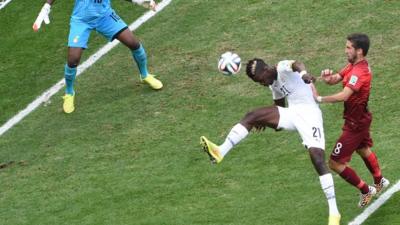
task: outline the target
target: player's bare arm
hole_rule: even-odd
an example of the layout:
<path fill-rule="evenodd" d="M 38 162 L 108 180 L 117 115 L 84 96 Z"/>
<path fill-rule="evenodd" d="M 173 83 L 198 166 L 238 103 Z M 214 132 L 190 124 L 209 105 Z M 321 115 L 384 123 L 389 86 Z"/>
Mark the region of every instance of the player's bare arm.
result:
<path fill-rule="evenodd" d="M 311 87 L 314 98 L 317 98 L 315 97 L 319 96 L 318 92 L 314 84 L 312 83 L 310 83 L 310 87 Z"/>
<path fill-rule="evenodd" d="M 343 79 L 342 76 L 341 77 L 339 73 L 333 73 L 333 71 L 329 69 L 324 69 L 326 70 L 322 70 L 321 73 L 320 79 L 325 82 L 325 83 L 330 85 L 334 85 L 338 83 Z"/>
<path fill-rule="evenodd" d="M 347 101 L 347 100 L 354 92 L 351 88 L 347 87 L 345 87 L 342 91 L 332 95 L 328 96 L 323 96 L 325 97 L 319 96 L 316 98 L 317 102 L 323 103 L 327 103 L 342 102 Z"/>

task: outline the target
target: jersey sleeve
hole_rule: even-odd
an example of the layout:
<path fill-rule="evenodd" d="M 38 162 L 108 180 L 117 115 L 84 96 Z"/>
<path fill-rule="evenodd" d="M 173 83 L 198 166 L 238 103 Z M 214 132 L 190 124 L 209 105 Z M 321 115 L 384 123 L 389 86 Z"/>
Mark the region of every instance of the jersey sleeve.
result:
<path fill-rule="evenodd" d="M 350 69 L 350 64 L 347 64 L 345 67 L 340 70 L 338 74 L 339 74 L 343 79 L 345 75 Z"/>
<path fill-rule="evenodd" d="M 281 99 L 285 97 L 285 96 L 281 91 L 277 90 L 270 85 L 269 87 L 272 93 L 272 96 L 273 100 Z"/>
<path fill-rule="evenodd" d="M 296 60 L 283 60 L 278 63 L 277 68 L 278 73 L 284 73 L 293 72 L 292 65 L 295 61 Z"/>
<path fill-rule="evenodd" d="M 296 61 L 294 60 L 283 60 L 278 63 L 277 68 L 278 76 L 279 76 L 286 80 L 286 79 L 290 79 L 289 77 L 294 73 L 292 68 L 292 64 Z"/>
<path fill-rule="evenodd" d="M 350 76 L 348 81 L 346 85 L 344 86 L 351 88 L 353 91 L 358 92 L 363 85 L 365 81 L 359 72 L 353 72 Z"/>

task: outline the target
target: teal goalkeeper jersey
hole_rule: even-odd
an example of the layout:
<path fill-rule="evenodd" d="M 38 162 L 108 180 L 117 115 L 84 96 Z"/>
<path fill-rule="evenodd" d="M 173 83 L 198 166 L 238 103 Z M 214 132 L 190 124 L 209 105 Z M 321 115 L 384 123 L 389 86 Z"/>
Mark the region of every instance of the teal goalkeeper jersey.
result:
<path fill-rule="evenodd" d="M 75 4 L 73 9 L 72 18 L 75 19 L 81 20 L 87 22 L 92 21 L 103 16 L 107 13 L 111 11 L 111 0 L 75 0 Z"/>

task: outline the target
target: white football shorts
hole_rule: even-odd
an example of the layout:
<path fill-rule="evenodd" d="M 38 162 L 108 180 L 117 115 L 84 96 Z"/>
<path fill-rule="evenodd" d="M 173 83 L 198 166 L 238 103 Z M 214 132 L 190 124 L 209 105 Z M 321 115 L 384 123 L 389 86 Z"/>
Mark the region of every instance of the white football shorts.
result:
<path fill-rule="evenodd" d="M 287 130 L 297 130 L 301 137 L 303 141 L 303 145 L 308 149 L 312 147 L 319 148 L 325 150 L 325 141 L 322 115 L 321 111 L 318 106 L 296 105 L 288 108 L 278 107 L 279 112 L 280 116 L 278 127 Z"/>

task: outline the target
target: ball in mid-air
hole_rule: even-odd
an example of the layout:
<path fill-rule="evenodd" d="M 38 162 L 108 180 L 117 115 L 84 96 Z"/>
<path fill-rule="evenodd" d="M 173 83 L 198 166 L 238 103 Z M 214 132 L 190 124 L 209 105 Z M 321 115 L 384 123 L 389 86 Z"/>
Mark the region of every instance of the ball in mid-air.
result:
<path fill-rule="evenodd" d="M 225 75 L 232 75 L 236 74 L 240 71 L 241 65 L 241 59 L 236 53 L 228 52 L 230 51 L 223 53 L 220 58 L 218 64 L 218 70 L 224 74 Z"/>

